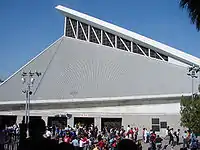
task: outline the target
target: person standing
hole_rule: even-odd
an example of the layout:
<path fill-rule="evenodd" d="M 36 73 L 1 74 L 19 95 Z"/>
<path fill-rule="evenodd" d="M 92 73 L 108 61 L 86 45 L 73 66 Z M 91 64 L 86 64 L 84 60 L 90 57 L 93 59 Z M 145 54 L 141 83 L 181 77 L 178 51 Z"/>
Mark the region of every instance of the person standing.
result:
<path fill-rule="evenodd" d="M 164 139 L 168 140 L 170 132 L 170 128 L 171 127 L 167 126 L 165 133 L 166 134 Z"/>
<path fill-rule="evenodd" d="M 146 127 L 144 130 L 144 142 L 147 143 L 147 139 L 148 133 Z"/>
<path fill-rule="evenodd" d="M 0 125 L 0 150 L 4 150 L 4 146 L 6 137 L 4 130 L 4 126 L 2 125 Z"/>
<path fill-rule="evenodd" d="M 198 141 L 195 134 L 193 132 L 191 139 L 191 150 L 197 150 L 198 148 Z"/>
<path fill-rule="evenodd" d="M 174 136 L 173 129 L 174 128 L 170 129 L 169 136 L 170 137 L 169 141 L 169 145 L 175 146 L 174 145 Z"/>
<path fill-rule="evenodd" d="M 134 140 L 133 139 L 133 137 L 134 133 L 133 128 L 131 128 L 128 133 L 129 140 L 130 139 Z"/>
<path fill-rule="evenodd" d="M 142 137 L 144 142 L 145 141 L 144 132 L 145 132 L 145 128 L 143 128 L 142 133 Z"/>
<path fill-rule="evenodd" d="M 176 143 L 178 146 L 179 144 L 179 139 L 180 133 L 180 129 L 178 129 L 176 133 L 175 131 Z"/>
<path fill-rule="evenodd" d="M 46 133 L 46 137 L 49 139 L 51 139 L 52 133 L 51 134 L 50 129 L 47 129 L 45 135 Z"/>
<path fill-rule="evenodd" d="M 98 143 L 99 144 L 97 144 L 100 150 L 104 150 L 103 149 L 105 145 L 104 141 L 103 140 L 102 138 Z"/>
<path fill-rule="evenodd" d="M 183 138 L 183 147 L 184 149 L 187 145 L 187 131 L 184 131 L 182 138 Z"/>
<path fill-rule="evenodd" d="M 83 137 L 82 137 L 79 142 L 79 149 L 82 150 L 83 150 L 86 143 L 86 142 Z"/>
<path fill-rule="evenodd" d="M 127 137 L 130 138 L 129 135 L 130 125 L 128 125 L 126 132 L 127 133 Z"/>
<path fill-rule="evenodd" d="M 127 128 L 127 133 L 130 129 L 130 125 L 128 125 Z"/>
<path fill-rule="evenodd" d="M 155 145 L 156 135 L 154 130 L 150 135 L 150 141 L 151 149 L 154 149 L 152 150 L 156 149 L 156 143 Z"/>
<path fill-rule="evenodd" d="M 71 139 L 69 135 L 65 135 L 64 140 L 63 138 L 63 142 L 68 143 L 68 145 L 71 141 Z"/>
<path fill-rule="evenodd" d="M 155 140 L 156 147 L 157 149 L 161 149 L 162 145 L 162 142 L 163 140 L 158 134 Z"/>
<path fill-rule="evenodd" d="M 72 144 L 74 148 L 74 150 L 79 150 L 79 143 L 77 137 L 76 137 L 72 140 Z"/>
<path fill-rule="evenodd" d="M 137 140 L 137 138 L 139 130 L 138 127 L 135 127 L 135 143 Z"/>
<path fill-rule="evenodd" d="M 55 136 L 56 128 L 56 126 L 54 125 L 52 126 L 53 136 Z"/>

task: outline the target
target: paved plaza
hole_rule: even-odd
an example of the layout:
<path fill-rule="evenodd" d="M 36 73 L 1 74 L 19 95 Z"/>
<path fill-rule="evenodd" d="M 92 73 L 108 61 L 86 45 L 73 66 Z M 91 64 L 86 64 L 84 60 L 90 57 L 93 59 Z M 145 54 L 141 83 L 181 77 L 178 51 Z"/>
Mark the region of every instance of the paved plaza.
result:
<path fill-rule="evenodd" d="M 179 149 L 183 147 L 182 140 L 182 139 L 180 136 L 180 143 L 182 144 L 178 145 L 177 145 L 172 148 L 173 147 L 169 145 L 168 144 L 169 140 L 167 139 L 168 140 L 164 139 L 162 143 L 162 147 L 161 150 L 163 150 L 164 146 L 167 145 L 169 146 L 167 146 L 165 150 L 181 150 Z M 151 145 L 148 143 L 142 143 L 143 149 L 144 150 L 148 150 L 148 147 Z M 197 137 L 198 141 L 200 141 L 200 137 Z"/>
<path fill-rule="evenodd" d="M 177 145 L 172 148 L 171 146 L 167 146 L 166 149 L 167 150 L 180 150 L 181 147 L 182 149 L 182 144 L 178 145 Z M 141 149 L 146 150 L 148 150 L 148 147 L 150 147 L 150 144 L 148 143 L 142 143 L 143 148 Z M 169 140 L 168 142 L 168 140 L 164 140 L 162 143 L 162 147 L 161 150 L 163 149 L 165 145 L 168 145 Z"/>

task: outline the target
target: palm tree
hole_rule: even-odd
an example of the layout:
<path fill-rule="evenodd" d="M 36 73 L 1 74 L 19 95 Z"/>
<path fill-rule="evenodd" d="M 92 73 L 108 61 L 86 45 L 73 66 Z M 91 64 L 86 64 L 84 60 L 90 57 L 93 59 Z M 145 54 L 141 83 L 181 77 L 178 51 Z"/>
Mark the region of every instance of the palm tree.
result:
<path fill-rule="evenodd" d="M 188 13 L 189 13 L 189 17 L 190 17 L 192 23 L 196 25 L 197 30 L 200 31 L 200 0 L 180 0 L 180 7 L 183 8 L 187 9 Z"/>

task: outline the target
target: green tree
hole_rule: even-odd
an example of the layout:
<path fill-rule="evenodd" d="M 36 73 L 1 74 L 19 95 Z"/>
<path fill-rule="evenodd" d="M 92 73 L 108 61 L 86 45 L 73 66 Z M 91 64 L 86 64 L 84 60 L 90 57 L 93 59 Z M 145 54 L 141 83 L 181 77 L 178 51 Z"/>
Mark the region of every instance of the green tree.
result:
<path fill-rule="evenodd" d="M 189 16 L 191 20 L 192 23 L 196 25 L 197 30 L 200 31 L 200 1 L 198 0 L 180 0 L 180 7 L 187 10 L 189 14 Z"/>
<path fill-rule="evenodd" d="M 200 133 L 200 98 L 199 96 L 195 96 L 193 100 L 192 99 L 191 97 L 187 98 L 189 97 L 182 97 L 181 101 L 180 105 L 181 103 L 181 112 L 180 110 L 181 118 L 181 125 L 184 127 L 186 127 L 190 129 L 196 133 Z"/>

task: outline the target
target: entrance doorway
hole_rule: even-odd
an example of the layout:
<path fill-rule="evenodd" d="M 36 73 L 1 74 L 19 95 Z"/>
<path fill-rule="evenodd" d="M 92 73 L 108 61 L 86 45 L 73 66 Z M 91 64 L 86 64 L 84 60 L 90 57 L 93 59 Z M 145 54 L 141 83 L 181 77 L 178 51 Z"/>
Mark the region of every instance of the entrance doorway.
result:
<path fill-rule="evenodd" d="M 107 129 L 116 128 L 120 128 L 122 124 L 122 118 L 101 118 L 101 128 L 103 129 L 105 127 L 109 128 Z"/>
<path fill-rule="evenodd" d="M 74 117 L 74 125 L 80 124 L 86 126 L 91 126 L 89 125 L 94 124 L 94 118 L 90 118 L 80 117 Z"/>
<path fill-rule="evenodd" d="M 54 126 L 60 127 L 63 128 L 67 126 L 67 117 L 48 117 L 48 125 L 49 127 Z"/>
<path fill-rule="evenodd" d="M 36 119 L 41 119 L 43 117 L 39 116 L 29 116 L 30 121 Z M 23 120 L 25 123 L 25 116 L 23 116 Z M 28 117 L 27 118 L 28 120 Z"/>
<path fill-rule="evenodd" d="M 14 125 L 16 123 L 17 117 L 18 116 L 9 116 L 3 115 L 1 116 L 0 117 L 0 126 L 2 127 L 9 126 L 7 127 Z"/>

